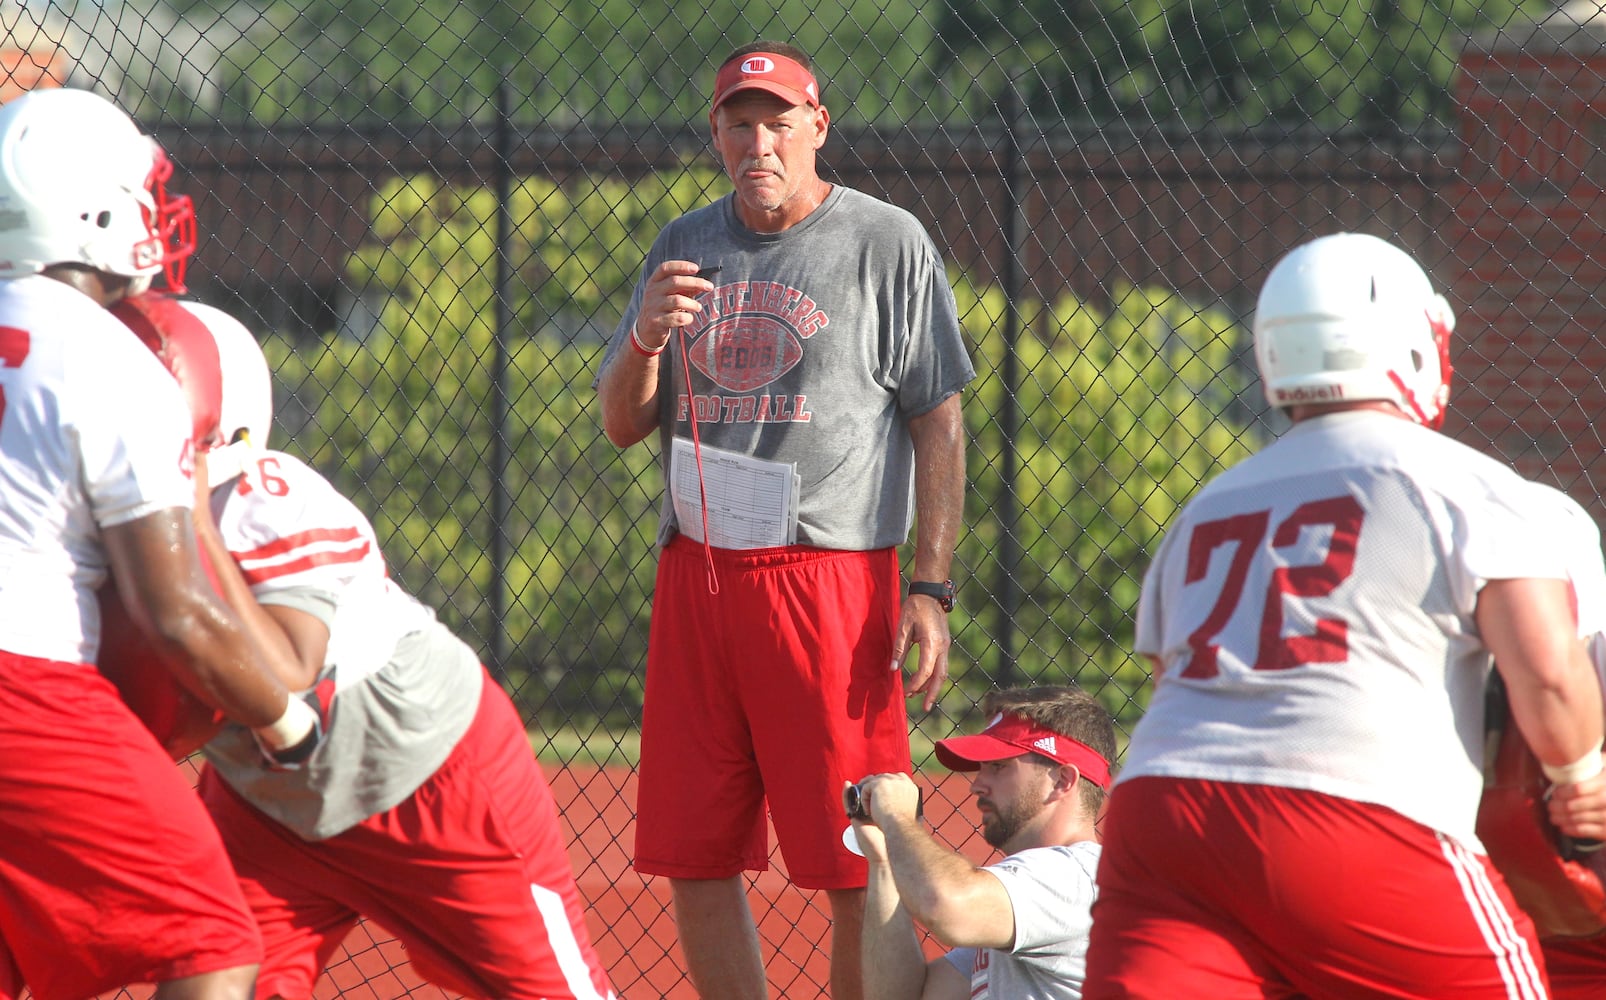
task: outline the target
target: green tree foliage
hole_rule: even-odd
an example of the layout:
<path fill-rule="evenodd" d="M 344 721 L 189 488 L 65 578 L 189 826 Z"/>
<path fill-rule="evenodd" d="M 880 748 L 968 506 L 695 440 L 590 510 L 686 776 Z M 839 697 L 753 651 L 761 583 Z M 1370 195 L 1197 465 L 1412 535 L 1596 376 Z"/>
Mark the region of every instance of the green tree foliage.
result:
<path fill-rule="evenodd" d="M 760 7 L 731 0 L 678 0 L 644 5 L 631 0 L 167 0 L 214 39 L 232 38 L 222 59 L 205 70 L 229 95 L 223 117 L 323 125 L 382 120 L 400 124 L 490 119 L 502 80 L 512 85 L 515 120 L 562 127 L 600 121 L 695 123 L 705 117 L 714 64 L 736 46 L 761 37 L 794 42 L 814 55 L 831 111 L 843 124 L 965 124 L 990 120 L 1012 81 L 1039 122 L 1126 120 L 1130 123 L 1237 128 L 1269 121 L 1380 128 L 1449 120 L 1451 79 L 1465 37 L 1549 12 L 1548 0 L 1379 0 L 1324 4 L 1300 0 L 958 0 L 932 5 L 909 0 L 778 0 Z"/>
<path fill-rule="evenodd" d="M 489 119 L 502 79 L 513 85 L 515 119 L 565 126 L 582 121 L 700 121 L 706 116 L 715 63 L 737 46 L 762 37 L 793 42 L 813 54 L 828 99 L 839 120 L 906 120 L 934 99 L 908 86 L 932 52 L 932 26 L 915 0 L 778 0 L 761 8 L 731 0 L 684 0 L 642 5 L 633 0 L 586 0 L 582 3 L 517 0 L 176 0 L 191 19 L 226 16 L 231 24 L 248 26 L 216 71 L 225 75 L 231 113 L 272 125 L 286 121 L 330 125 L 379 120 L 403 123 Z"/>
<path fill-rule="evenodd" d="M 1385 0 L 1324 4 L 1303 0 L 1100 0 L 1070 5 L 1061 0 L 975 0 L 943 6 L 936 22 L 943 60 L 936 68 L 938 78 L 955 88 L 977 80 L 966 107 L 979 117 L 1005 92 L 1011 79 L 1038 120 L 1106 120 L 1119 116 L 1138 123 L 1198 125 L 1209 122 L 1234 129 L 1270 120 L 1327 125 L 1408 126 L 1431 120 L 1447 121 L 1452 107 L 1449 88 L 1466 35 L 1508 26 L 1515 19 L 1548 12 L 1543 0 Z"/>
<path fill-rule="evenodd" d="M 513 551 L 501 581 L 491 560 L 493 456 L 495 197 L 487 190 L 454 188 L 424 176 L 391 182 L 372 198 L 373 240 L 349 256 L 348 282 L 380 304 L 373 333 L 360 341 L 331 332 L 313 350 L 273 347 L 278 380 L 311 411 L 292 446 L 371 512 L 396 575 L 485 652 L 493 645 L 491 587 L 505 587 L 510 610 L 504 625 L 518 654 L 509 676 L 528 708 L 550 719 L 559 706 L 627 709 L 640 701 L 633 677 L 644 645 L 641 612 L 651 585 L 656 466 L 644 448 L 621 455 L 598 434 L 589 385 L 603 331 L 585 329 L 582 318 L 611 325 L 622 309 L 650 239 L 671 217 L 706 200 L 717 179 L 708 168 L 629 183 L 608 179 L 567 190 L 543 179 L 527 179 L 511 198 L 514 328 L 508 354 L 511 521 L 504 529 Z M 605 695 L 590 688 L 597 676 L 618 688 Z M 592 667 L 578 680 L 569 670 L 590 659 Z"/>
<path fill-rule="evenodd" d="M 964 604 L 975 620 L 959 630 L 954 655 L 963 704 L 975 703 L 1007 667 L 1017 682 L 1061 683 L 1070 679 L 1101 696 L 1123 725 L 1135 722 L 1147 697 L 1148 666 L 1130 654 L 1133 619 L 1143 572 L 1162 531 L 1199 483 L 1251 453 L 1256 443 L 1242 398 L 1248 378 L 1236 359 L 1244 333 L 1223 310 L 1199 310 L 1172 294 L 1155 289 L 1119 288 L 1107 312 L 1067 295 L 1052 303 L 1026 302 L 1015 350 L 1023 380 L 1013 389 L 1004 383 L 1004 295 L 996 286 L 977 288 L 960 279 L 955 288 L 980 375 L 966 406 L 972 487 L 958 560 L 978 586 L 966 587 Z M 1003 479 L 1009 441 L 999 419 L 1011 394 L 1020 415 L 1014 442 L 1014 486 Z M 1023 597 L 1007 630 L 1000 596 L 1011 573 Z M 1004 564 L 1006 531 L 1013 531 L 1021 553 L 1013 568 Z M 1018 518 L 1013 530 L 1002 515 L 1005 492 L 1013 492 Z M 1014 633 L 1012 649 L 996 648 L 992 637 Z"/>
<path fill-rule="evenodd" d="M 310 412 L 291 445 L 372 514 L 394 573 L 485 653 L 493 647 L 492 587 L 508 596 L 509 679 L 529 714 L 547 720 L 614 711 L 622 723 L 639 701 L 661 484 L 654 445 L 618 451 L 600 435 L 590 383 L 606 336 L 622 311 L 649 241 L 670 218 L 707 200 L 719 181 L 712 169 L 694 168 L 635 181 L 526 179 L 513 190 L 513 217 L 509 424 L 510 562 L 500 582 L 490 554 L 493 526 L 494 195 L 421 177 L 393 181 L 370 204 L 375 237 L 347 260 L 348 281 L 378 304 L 378 324 L 366 340 L 330 333 L 314 347 L 270 344 L 278 379 Z M 953 705 L 963 711 L 990 686 L 1004 657 L 1023 679 L 1078 678 L 1130 720 L 1147 671 L 1127 655 L 1139 579 L 1159 530 L 1202 478 L 1247 452 L 1243 427 L 1231 421 L 1243 378 L 1233 363 L 1236 327 L 1159 291 L 1124 290 L 1106 314 L 1073 299 L 1026 304 L 1026 332 L 1015 347 L 1027 380 L 1013 391 L 1022 415 L 1015 485 L 1023 557 L 1013 568 L 1000 565 L 1003 436 L 996 418 L 1010 389 L 1001 382 L 1003 293 L 955 278 L 961 311 L 982 375 L 967 406 L 973 482 L 960 558 L 970 622 L 960 624 Z M 1005 612 L 992 601 L 1005 572 L 1014 572 L 1027 598 L 1013 619 L 1020 641 L 1012 651 L 993 648 Z"/>

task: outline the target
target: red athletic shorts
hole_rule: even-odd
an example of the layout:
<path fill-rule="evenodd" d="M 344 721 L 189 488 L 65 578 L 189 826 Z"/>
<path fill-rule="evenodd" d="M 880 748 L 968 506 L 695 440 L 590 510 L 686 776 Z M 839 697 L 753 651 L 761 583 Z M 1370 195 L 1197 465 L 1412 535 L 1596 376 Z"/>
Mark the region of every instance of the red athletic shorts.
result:
<path fill-rule="evenodd" d="M 397 936 L 419 974 L 445 989 L 471 996 L 555 1000 L 599 1000 L 613 995 L 591 945 L 556 806 L 514 705 L 487 676 L 476 719 L 442 767 L 404 803 L 327 840 L 307 842 L 250 806 L 209 768 L 201 776 L 202 791 L 233 856 L 244 892 L 261 926 L 266 954 L 258 981 L 257 996 L 311 997 L 316 979 L 362 913 Z"/>
<path fill-rule="evenodd" d="M 1553 1000 L 1598 1000 L 1606 995 L 1606 933 L 1589 938 L 1569 939 L 1544 939 L 1541 945 L 1549 975 Z"/>
<path fill-rule="evenodd" d="M 17 998 L 25 983 L 37 1000 L 76 1000 L 134 983 L 160 982 L 257 963 L 262 945 L 220 841 L 189 781 L 121 701 L 114 687 L 91 666 L 49 661 L 0 652 L 0 998 Z"/>
<path fill-rule="evenodd" d="M 843 847 L 842 781 L 911 768 L 901 669 L 893 669 L 891 652 L 899 606 L 899 572 L 895 549 L 854 552 L 801 547 L 737 551 L 713 548 L 719 594 L 710 594 L 703 546 L 680 535 L 662 552 L 653 599 L 638 787 L 635 866 L 642 873 L 690 879 L 718 879 L 768 867 L 765 798 L 791 881 L 810 890 L 865 886 L 866 862 Z"/>
<path fill-rule="evenodd" d="M 1124 998 L 1225 1000 L 1306 996 L 1315 998 L 1386 997 L 1458 1000 L 1541 1000 L 1547 993 L 1535 931 L 1486 857 L 1383 807 L 1300 790 L 1212 781 L 1141 777 L 1117 785 L 1109 804 L 1083 996 L 1089 1000 Z"/>

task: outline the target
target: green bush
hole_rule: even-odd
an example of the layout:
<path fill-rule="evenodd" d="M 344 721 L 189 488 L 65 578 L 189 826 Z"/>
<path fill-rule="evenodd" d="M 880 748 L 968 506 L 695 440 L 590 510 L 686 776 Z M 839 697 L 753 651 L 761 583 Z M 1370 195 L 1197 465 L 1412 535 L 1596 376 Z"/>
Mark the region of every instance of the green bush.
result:
<path fill-rule="evenodd" d="M 963 708 L 997 683 L 1076 683 L 1100 695 L 1123 726 L 1135 722 L 1146 702 L 1147 665 L 1130 654 L 1133 622 L 1143 571 L 1164 527 L 1201 481 L 1252 451 L 1247 411 L 1238 403 L 1247 379 L 1236 361 L 1242 330 L 1221 310 L 1199 310 L 1170 293 L 1132 288 L 1118 290 L 1107 312 L 1067 295 L 1052 304 L 1028 301 L 1020 311 L 1015 398 L 1019 431 L 1014 442 L 1015 566 L 1006 566 L 1005 428 L 999 423 L 1012 387 L 1004 385 L 1004 295 L 996 286 L 978 290 L 960 279 L 955 288 L 980 375 L 965 408 L 970 436 L 970 497 L 957 561 L 971 579 L 962 593 L 971 620 L 957 622 L 954 701 Z M 999 601 L 1011 572 L 1021 598 L 1012 613 Z"/>

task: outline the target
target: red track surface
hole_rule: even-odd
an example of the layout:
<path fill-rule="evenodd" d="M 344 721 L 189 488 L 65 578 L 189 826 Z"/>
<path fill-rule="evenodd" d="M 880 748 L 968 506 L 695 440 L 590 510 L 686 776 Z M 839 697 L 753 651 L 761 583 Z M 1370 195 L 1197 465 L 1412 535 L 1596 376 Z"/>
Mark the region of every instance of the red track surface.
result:
<path fill-rule="evenodd" d="M 676 941 L 666 880 L 638 875 L 630 866 L 634 829 L 635 775 L 630 769 L 572 766 L 548 772 L 554 795 L 570 833 L 570 857 L 581 893 L 590 907 L 588 921 L 593 942 L 622 1000 L 695 1000 Z M 828 997 L 829 923 L 824 895 L 792 889 L 778 865 L 752 877 L 749 898 L 765 947 L 772 997 L 794 1000 Z M 360 927 L 346 945 L 351 958 L 333 965 L 317 990 L 320 1000 L 357 997 L 376 1000 L 404 997 L 437 998 L 447 995 L 421 984 L 403 964 L 406 954 L 384 934 L 382 928 Z M 934 789 L 925 775 L 927 819 L 947 842 L 961 844 L 965 853 L 978 863 L 986 860 L 990 850 L 975 833 L 965 777 L 943 773 Z"/>
<path fill-rule="evenodd" d="M 597 950 L 623 1000 L 694 1000 L 696 994 L 685 979 L 669 906 L 666 880 L 637 875 L 629 865 L 633 843 L 635 775 L 629 769 L 590 771 L 570 767 L 550 776 L 555 798 L 573 832 L 570 854 L 581 892 L 591 906 L 590 927 Z M 792 889 L 778 864 L 752 878 L 749 899 L 765 946 L 772 996 L 794 1000 L 828 996 L 829 952 L 828 908 L 823 894 Z M 981 862 L 991 850 L 974 834 L 973 811 L 968 805 L 968 782 L 963 776 L 942 774 L 940 787 L 926 791 L 927 818 L 948 842 L 962 844 L 967 855 Z"/>
<path fill-rule="evenodd" d="M 685 976 L 664 879 L 639 876 L 630 866 L 634 832 L 635 774 L 631 769 L 572 765 L 546 771 L 569 834 L 570 856 L 580 891 L 589 906 L 588 924 L 593 942 L 621 1000 L 695 1000 L 696 996 Z M 777 865 L 751 879 L 749 898 L 765 946 L 772 998 L 798 1000 L 828 997 L 829 943 L 828 907 L 823 895 L 791 888 L 775 856 Z M 355 930 L 315 990 L 318 1000 L 399 1000 L 404 997 L 439 1000 L 450 995 L 422 983 L 407 964 L 405 950 L 381 927 L 364 923 Z M 926 788 L 926 817 L 942 840 L 957 846 L 977 864 L 987 860 L 991 852 L 974 829 L 975 810 L 969 804 L 967 778 L 939 771 L 918 779 Z M 149 997 L 149 988 L 118 994 L 125 999 Z M 928 952 L 936 954 L 935 943 L 927 942 Z"/>

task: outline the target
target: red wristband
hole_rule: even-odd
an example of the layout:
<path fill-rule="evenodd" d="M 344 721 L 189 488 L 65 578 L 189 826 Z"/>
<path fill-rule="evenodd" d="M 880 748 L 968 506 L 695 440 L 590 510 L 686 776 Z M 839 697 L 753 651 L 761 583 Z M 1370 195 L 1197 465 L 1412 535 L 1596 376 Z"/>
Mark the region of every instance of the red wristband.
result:
<path fill-rule="evenodd" d="M 637 325 L 633 324 L 630 333 L 630 343 L 636 352 L 646 357 L 656 357 L 661 354 L 667 345 L 661 346 L 656 349 L 651 349 L 646 346 L 639 337 Z"/>

